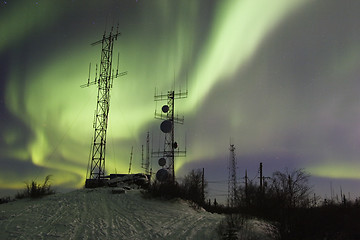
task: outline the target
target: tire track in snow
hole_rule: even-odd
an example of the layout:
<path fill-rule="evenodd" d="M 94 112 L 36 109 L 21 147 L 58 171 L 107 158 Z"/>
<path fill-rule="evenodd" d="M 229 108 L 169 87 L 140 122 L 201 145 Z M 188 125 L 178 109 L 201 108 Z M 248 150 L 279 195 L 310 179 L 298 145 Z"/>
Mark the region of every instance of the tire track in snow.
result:
<path fill-rule="evenodd" d="M 111 194 L 109 189 L 83 189 L 64 194 L 56 194 L 37 200 L 22 200 L 11 203 L 0 205 L 0 239 L 100 239 L 211 239 L 214 233 L 213 231 L 223 216 L 194 210 L 185 202 L 180 200 L 174 201 L 163 201 L 152 199 L 144 199 L 138 190 L 132 190 L 124 194 Z"/>

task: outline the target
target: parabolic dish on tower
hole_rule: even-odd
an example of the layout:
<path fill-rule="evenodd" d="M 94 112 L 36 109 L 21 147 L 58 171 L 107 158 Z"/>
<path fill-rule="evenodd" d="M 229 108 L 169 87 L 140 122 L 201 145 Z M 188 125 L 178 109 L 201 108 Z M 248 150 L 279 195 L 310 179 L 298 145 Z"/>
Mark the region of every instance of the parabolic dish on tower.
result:
<path fill-rule="evenodd" d="M 165 158 L 161 158 L 158 160 L 158 163 L 161 167 L 165 166 L 166 162 L 166 159 Z"/>
<path fill-rule="evenodd" d="M 171 132 L 172 128 L 172 122 L 169 120 L 165 120 L 161 123 L 160 127 L 161 131 L 165 133 L 167 133 Z"/>
<path fill-rule="evenodd" d="M 165 114 L 166 113 L 169 111 L 169 106 L 168 105 L 164 105 L 163 107 L 162 105 L 162 110 Z"/>
<path fill-rule="evenodd" d="M 169 170 L 163 169 L 161 169 L 157 171 L 156 175 L 156 179 L 161 182 L 164 182 L 168 180 L 170 175 L 168 171 Z"/>

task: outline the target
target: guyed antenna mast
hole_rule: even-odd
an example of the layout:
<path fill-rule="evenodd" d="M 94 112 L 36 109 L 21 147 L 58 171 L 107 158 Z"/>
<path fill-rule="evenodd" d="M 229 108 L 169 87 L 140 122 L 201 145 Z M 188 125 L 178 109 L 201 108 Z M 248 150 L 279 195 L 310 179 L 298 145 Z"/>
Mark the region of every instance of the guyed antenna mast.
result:
<path fill-rule="evenodd" d="M 114 34 L 113 27 L 108 35 L 104 34 L 102 39 L 91 44 L 93 46 L 100 44 L 102 45 L 99 74 L 97 74 L 97 64 L 96 67 L 95 79 L 91 82 L 90 77 L 90 72 L 91 64 L 89 67 L 89 75 L 88 82 L 80 87 L 82 88 L 94 85 L 98 85 L 97 104 L 93 123 L 94 133 L 93 142 L 91 150 L 91 157 L 88 172 L 89 172 L 85 184 L 85 188 L 102 186 L 104 184 L 105 172 L 105 160 L 106 140 L 106 136 L 108 124 L 108 118 L 110 102 L 110 90 L 113 85 L 113 79 L 127 74 L 127 72 L 123 72 L 119 73 L 117 68 L 116 73 L 112 70 L 113 45 L 120 33 L 117 28 Z"/>

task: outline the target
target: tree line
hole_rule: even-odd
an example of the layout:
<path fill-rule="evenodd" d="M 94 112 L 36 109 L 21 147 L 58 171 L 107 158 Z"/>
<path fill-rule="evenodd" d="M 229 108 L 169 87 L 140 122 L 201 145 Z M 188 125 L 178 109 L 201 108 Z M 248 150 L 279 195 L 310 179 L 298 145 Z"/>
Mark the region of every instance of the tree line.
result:
<path fill-rule="evenodd" d="M 234 198 L 235 205 L 232 207 L 214 202 L 206 201 L 207 183 L 201 170 L 197 169 L 189 172 L 180 183 L 163 183 L 155 182 L 151 184 L 148 191 L 154 196 L 165 198 L 170 198 L 177 197 L 191 201 L 197 206 L 214 213 L 226 214 L 226 218 L 219 228 L 219 234 L 225 239 L 239 239 L 236 232 L 244 228 L 247 219 L 254 218 L 263 219 L 274 224 L 278 230 L 278 239 L 360 239 L 360 222 L 357 220 L 360 215 L 360 200 L 351 201 L 342 196 L 341 201 L 325 200 L 320 203 L 320 199 L 313 191 L 312 187 L 309 182 L 310 176 L 307 172 L 302 169 L 276 171 L 260 185 L 252 181 L 247 181 L 246 185 L 237 186 Z"/>

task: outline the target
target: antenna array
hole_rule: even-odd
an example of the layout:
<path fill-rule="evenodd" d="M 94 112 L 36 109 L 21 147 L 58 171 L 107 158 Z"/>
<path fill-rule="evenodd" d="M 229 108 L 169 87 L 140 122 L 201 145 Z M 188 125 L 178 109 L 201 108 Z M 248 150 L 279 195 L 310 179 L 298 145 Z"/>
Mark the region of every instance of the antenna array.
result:
<path fill-rule="evenodd" d="M 161 131 L 165 134 L 164 147 L 163 151 L 152 152 L 152 156 L 157 157 L 161 157 L 159 160 L 159 165 L 163 168 L 158 171 L 156 175 L 158 180 L 163 181 L 169 180 L 175 183 L 175 157 L 186 157 L 186 150 L 182 151 L 178 150 L 178 144 L 175 140 L 174 123 L 183 124 L 184 122 L 184 117 L 180 118 L 174 114 L 175 112 L 175 99 L 180 99 L 187 98 L 188 94 L 188 91 L 184 92 L 176 92 L 172 90 L 165 94 L 154 94 L 154 101 L 167 101 L 167 105 L 163 105 L 161 114 L 155 111 L 155 118 L 163 120 L 160 126 Z"/>
<path fill-rule="evenodd" d="M 89 173 L 85 183 L 85 187 L 97 187 L 104 184 L 105 172 L 105 159 L 106 139 L 106 135 L 108 123 L 108 118 L 110 102 L 110 90 L 113 85 L 113 79 L 127 74 L 127 72 L 119 73 L 118 69 L 114 72 L 112 68 L 113 46 L 114 42 L 121 33 L 116 30 L 116 33 L 113 33 L 113 27 L 108 35 L 104 34 L 102 39 L 91 44 L 93 46 L 100 44 L 102 45 L 101 57 L 100 62 L 99 76 L 97 76 L 97 64 L 96 67 L 95 79 L 91 82 L 90 75 L 91 63 L 89 66 L 89 75 L 88 82 L 80 87 L 87 87 L 91 85 L 98 85 L 97 104 L 93 123 L 94 133 L 93 144 L 91 150 L 91 157 L 88 171 Z"/>

